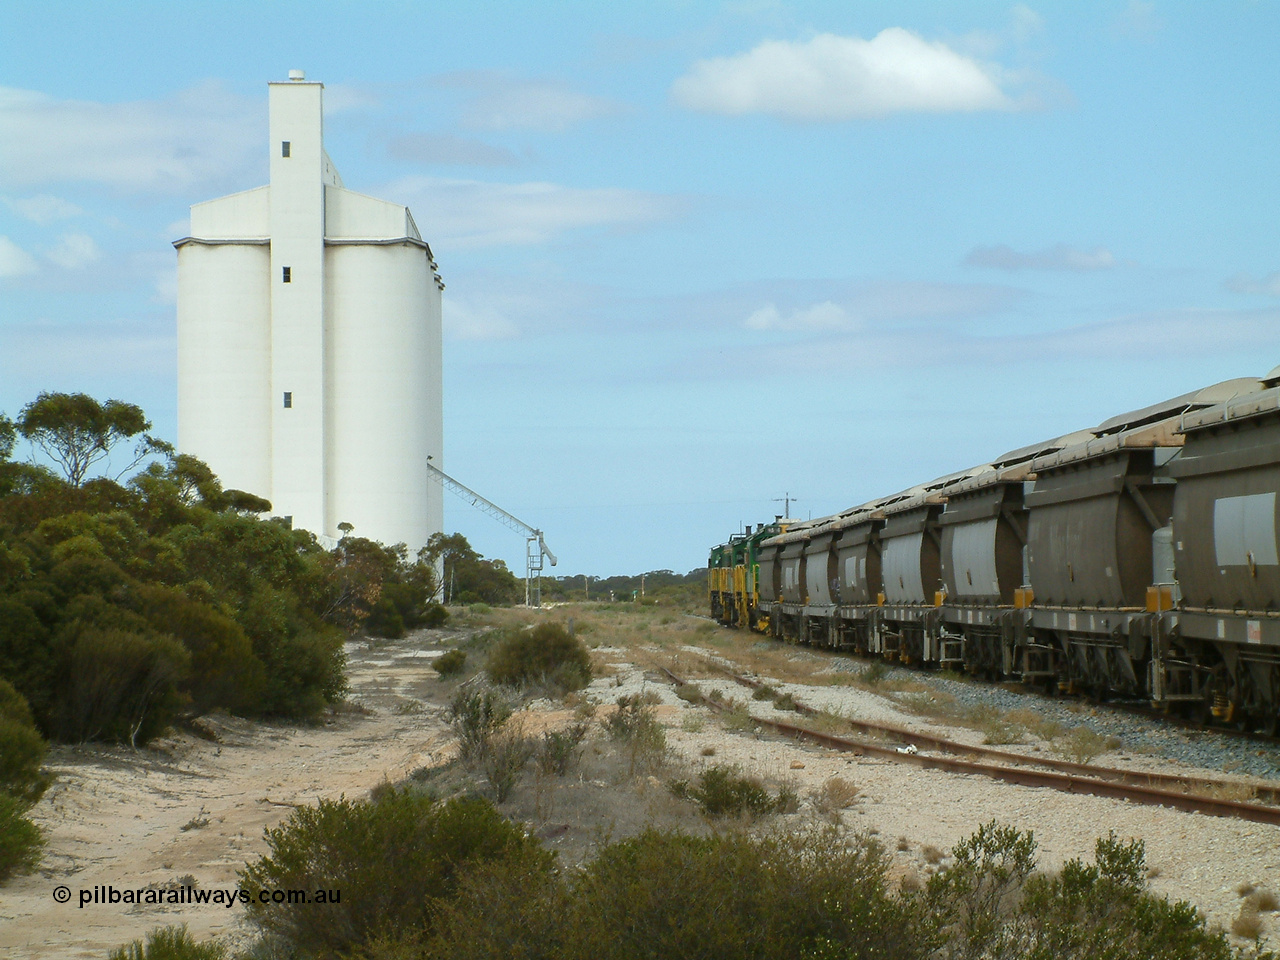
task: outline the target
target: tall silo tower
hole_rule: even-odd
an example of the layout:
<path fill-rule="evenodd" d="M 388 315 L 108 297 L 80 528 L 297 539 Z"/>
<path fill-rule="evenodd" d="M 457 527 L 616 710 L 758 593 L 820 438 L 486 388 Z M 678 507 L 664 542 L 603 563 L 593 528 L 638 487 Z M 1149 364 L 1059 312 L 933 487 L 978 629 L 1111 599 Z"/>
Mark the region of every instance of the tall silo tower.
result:
<path fill-rule="evenodd" d="M 442 468 L 441 280 L 429 245 L 423 240 L 407 207 L 346 190 L 323 146 L 323 86 L 292 70 L 288 81 L 269 83 L 269 185 L 191 206 L 191 235 L 178 241 L 178 449 L 207 461 L 225 485 L 270 499 L 274 513 L 324 537 L 337 538 L 339 523 L 353 523 L 357 535 L 417 548 L 442 527 L 442 488 L 428 479 L 427 460 Z"/>

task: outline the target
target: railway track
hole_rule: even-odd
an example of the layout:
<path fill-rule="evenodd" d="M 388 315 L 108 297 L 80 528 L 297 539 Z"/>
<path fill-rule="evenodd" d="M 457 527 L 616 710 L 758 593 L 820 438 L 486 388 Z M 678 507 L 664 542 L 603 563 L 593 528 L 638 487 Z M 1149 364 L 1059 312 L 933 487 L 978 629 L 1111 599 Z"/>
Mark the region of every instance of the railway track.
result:
<path fill-rule="evenodd" d="M 753 717 L 755 723 L 781 734 L 843 752 L 873 756 L 921 768 L 983 776 L 1023 786 L 1040 787 L 1178 809 L 1188 812 L 1280 825 L 1280 806 L 1211 796 L 1212 791 L 1236 786 L 1235 782 L 1106 768 L 1036 757 L 963 744 L 893 726 L 850 721 L 862 733 L 899 740 L 903 747 L 850 739 L 775 720 Z M 718 667 L 714 669 L 746 687 L 762 687 L 762 682 Z M 1262 787 L 1260 798 L 1280 803 L 1280 791 Z M 664 667 L 662 671 L 677 687 L 689 686 L 689 682 Z M 804 715 L 818 712 L 799 703 L 796 710 Z M 723 705 L 707 700 L 712 709 L 725 709 Z M 938 754 L 920 752 L 922 748 Z"/>

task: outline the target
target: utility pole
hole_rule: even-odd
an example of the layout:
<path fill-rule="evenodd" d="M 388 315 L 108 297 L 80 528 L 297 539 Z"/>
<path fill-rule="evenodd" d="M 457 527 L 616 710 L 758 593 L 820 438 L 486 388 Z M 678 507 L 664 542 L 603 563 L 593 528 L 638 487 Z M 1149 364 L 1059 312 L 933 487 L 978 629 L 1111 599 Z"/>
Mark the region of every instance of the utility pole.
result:
<path fill-rule="evenodd" d="M 784 510 L 783 519 L 789 519 L 789 504 L 798 498 L 791 498 L 788 491 L 784 496 L 784 498 L 773 498 L 773 502 L 784 502 Z"/>

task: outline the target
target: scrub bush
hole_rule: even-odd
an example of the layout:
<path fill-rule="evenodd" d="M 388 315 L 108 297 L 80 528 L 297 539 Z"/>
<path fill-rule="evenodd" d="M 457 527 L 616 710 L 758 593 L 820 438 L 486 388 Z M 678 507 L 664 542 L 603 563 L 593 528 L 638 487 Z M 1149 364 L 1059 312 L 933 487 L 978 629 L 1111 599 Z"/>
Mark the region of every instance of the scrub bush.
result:
<path fill-rule="evenodd" d="M 508 633 L 490 652 L 485 670 L 493 682 L 513 686 L 534 683 L 545 683 L 563 693 L 583 688 L 590 682 L 592 675 L 589 651 L 581 640 L 571 635 L 559 623 L 543 623 L 530 630 L 518 630 Z"/>
<path fill-rule="evenodd" d="M 184 926 L 171 926 L 157 929 L 148 934 L 145 940 L 136 940 L 129 944 L 112 950 L 108 960 L 224 960 L 227 954 L 223 946 L 213 941 L 199 942 L 192 939 Z"/>
<path fill-rule="evenodd" d="M 586 735 L 588 728 L 586 721 L 577 721 L 566 730 L 544 732 L 537 754 L 537 764 L 540 771 L 545 775 L 564 776 L 576 765 L 579 758 L 579 748 Z"/>
<path fill-rule="evenodd" d="M 445 678 L 456 676 L 462 673 L 465 668 L 467 657 L 465 651 L 458 649 L 454 649 L 443 654 L 435 660 L 433 665 L 440 677 Z"/>
<path fill-rule="evenodd" d="M 433 602 L 428 604 L 422 616 L 421 626 L 434 629 L 443 625 L 449 618 L 449 614 L 447 609 L 442 604 Z"/>
<path fill-rule="evenodd" d="M 503 697 L 491 690 L 462 689 L 456 693 L 450 703 L 448 720 L 459 740 L 460 759 L 471 760 L 482 758 L 487 751 L 491 738 L 511 715 L 511 709 Z"/>
<path fill-rule="evenodd" d="M 695 802 L 708 817 L 719 817 L 745 815 L 760 816 L 779 810 L 789 799 L 781 796 L 772 797 L 758 778 L 745 776 L 737 766 L 718 764 L 710 767 L 700 774 L 696 785 L 690 785 L 683 781 L 676 781 L 671 788 L 676 795 Z"/>
<path fill-rule="evenodd" d="M 1210 930 L 1205 919 L 1193 906 L 1150 894 L 1142 840 L 1120 841 L 1113 834 L 1096 842 L 1094 864 L 1072 859 L 1056 874 L 1035 872 L 1035 841 L 1031 834 L 991 822 L 952 850 L 953 861 L 930 879 L 925 897 L 939 923 L 939 958 L 1017 958 L 1021 960 L 1149 960 L 1230 960 L 1256 956 L 1233 950 L 1222 930 Z M 1256 954 L 1257 960 L 1276 960 L 1276 954 Z"/>
<path fill-rule="evenodd" d="M 650 830 L 607 847 L 572 882 L 561 955 L 568 960 L 630 960 L 635 957 L 776 958 L 849 957 L 906 958 L 920 955 L 914 948 L 913 909 L 887 892 L 884 856 L 874 842 L 825 830 L 794 837 L 756 839 L 737 833 L 700 837 Z"/>
<path fill-rule="evenodd" d="M 316 806 L 298 809 L 280 826 L 265 833 L 270 852 L 240 872 L 240 887 L 250 893 L 247 916 L 270 941 L 282 947 L 280 954 L 326 958 L 351 955 L 383 935 L 411 936 L 430 929 L 434 916 L 433 903 L 452 898 L 466 869 L 486 863 L 522 864 L 532 869 L 549 866 L 552 856 L 483 800 L 467 797 L 439 803 L 427 795 L 392 789 L 369 801 L 323 800 Z M 318 904 L 258 903 L 257 895 L 263 889 L 340 891 L 341 902 Z"/>
<path fill-rule="evenodd" d="M 44 840 L 40 829 L 24 816 L 30 805 L 0 791 L 0 883 L 15 874 L 32 870 L 39 861 Z"/>
<path fill-rule="evenodd" d="M 25 700 L 6 679 L 0 678 L 0 790 L 25 803 L 34 803 L 43 795 L 51 778 L 40 769 L 47 751 L 47 745 L 35 727 L 31 712 Z"/>
<path fill-rule="evenodd" d="M 655 769 L 661 766 L 665 758 L 666 750 L 665 730 L 657 720 L 654 711 L 643 694 L 621 696 L 618 700 L 616 710 L 603 721 L 604 728 L 611 738 L 625 745 L 629 761 L 629 775 L 634 775 L 638 769 Z"/>
<path fill-rule="evenodd" d="M 144 743 L 165 730 L 184 702 L 178 686 L 189 670 L 190 654 L 172 637 L 123 629 L 84 627 L 71 646 L 67 676 L 59 711 L 55 718 L 56 730 L 61 739 L 74 741 L 109 740 L 134 744 Z"/>
<path fill-rule="evenodd" d="M 505 726 L 488 739 L 487 746 L 481 759 L 481 768 L 492 791 L 495 802 L 502 803 L 506 801 L 518 783 L 526 765 L 538 749 L 537 741 L 527 737 L 516 723 Z"/>

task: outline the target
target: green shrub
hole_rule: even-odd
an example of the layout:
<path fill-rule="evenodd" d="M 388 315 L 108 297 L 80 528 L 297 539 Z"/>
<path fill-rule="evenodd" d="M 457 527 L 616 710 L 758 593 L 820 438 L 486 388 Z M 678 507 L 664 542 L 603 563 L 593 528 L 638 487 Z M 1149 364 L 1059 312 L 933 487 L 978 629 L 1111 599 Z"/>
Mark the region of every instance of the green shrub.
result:
<path fill-rule="evenodd" d="M 366 631 L 370 636 L 389 639 L 398 639 L 403 637 L 406 632 L 403 616 L 391 598 L 384 595 L 374 604 L 364 625 Z"/>
<path fill-rule="evenodd" d="M 29 872 L 38 864 L 44 840 L 40 829 L 23 815 L 30 808 L 28 804 L 6 793 L 0 792 L 0 883 L 16 873 Z"/>
<path fill-rule="evenodd" d="M 424 611 L 421 620 L 421 625 L 424 627 L 434 629 L 443 625 L 449 618 L 448 610 L 441 603 L 430 603 Z"/>
<path fill-rule="evenodd" d="M 1085 726 L 1073 728 L 1055 738 L 1051 745 L 1054 751 L 1076 763 L 1087 764 L 1103 753 L 1115 748 L 1110 742 L 1108 738 Z"/>
<path fill-rule="evenodd" d="M 1147 875 L 1143 843 L 1139 840 L 1121 842 L 1113 835 L 1097 841 L 1093 865 L 1072 859 L 1056 874 L 1035 872 L 1035 841 L 1031 834 L 990 822 L 952 850 L 953 861 L 930 879 L 925 897 L 938 924 L 938 943 L 946 957 L 1021 958 L 1028 960 L 1148 960 L 1229 960 L 1247 955 L 1233 951 L 1222 930 L 1209 930 L 1205 919 L 1192 905 L 1154 896 L 1146 889 Z"/>
<path fill-rule="evenodd" d="M 952 863 L 929 879 L 927 891 L 934 915 L 952 941 L 963 946 L 963 956 L 1017 956 L 1009 953 L 1014 932 L 1009 921 L 1021 899 L 1023 887 L 1035 866 L 1036 843 L 1032 834 L 1002 825 L 993 820 L 952 849 Z"/>
<path fill-rule="evenodd" d="M 565 776 L 575 765 L 579 757 L 579 748 L 586 735 L 588 728 L 586 721 L 577 721 L 566 730 L 544 732 L 537 756 L 537 763 L 540 771 L 546 775 Z"/>
<path fill-rule="evenodd" d="M 72 741 L 107 740 L 133 744 L 144 743 L 165 730 L 184 701 L 177 687 L 189 669 L 190 655 L 184 647 L 170 637 L 122 630 L 82 627 L 71 649 L 67 680 L 57 720 L 59 736 Z"/>
<path fill-rule="evenodd" d="M 445 678 L 457 676 L 464 671 L 467 658 L 465 651 L 458 649 L 453 649 L 436 658 L 433 665 L 440 677 Z"/>
<path fill-rule="evenodd" d="M 528 858 L 481 863 L 465 871 L 452 898 L 435 900 L 435 933 L 425 945 L 406 943 L 402 939 L 369 951 L 369 960 L 538 960 L 562 960 L 561 945 L 569 891 L 549 860 Z"/>
<path fill-rule="evenodd" d="M 240 872 L 240 886 L 249 893 L 248 918 L 271 940 L 283 946 L 283 955 L 332 957 L 352 954 L 377 937 L 395 932 L 404 936 L 431 928 L 434 902 L 451 898 L 465 869 L 486 862 L 504 861 L 547 866 L 552 856 L 480 798 L 462 798 L 443 802 L 409 791 L 391 790 L 370 801 L 322 800 L 317 806 L 298 809 L 280 826 L 265 833 L 270 853 Z M 257 902 L 261 889 L 341 891 L 341 902 L 305 905 Z"/>
<path fill-rule="evenodd" d="M 889 666 L 881 660 L 876 660 L 858 673 L 858 679 L 862 682 L 870 686 L 875 686 L 879 684 L 888 677 L 890 670 Z"/>
<path fill-rule="evenodd" d="M 450 702 L 448 720 L 459 740 L 460 758 L 466 760 L 481 758 L 487 750 L 491 737 L 509 718 L 512 711 L 506 700 L 491 690 L 464 689 L 457 692 Z"/>
<path fill-rule="evenodd" d="M 156 632 L 171 635 L 180 641 L 190 653 L 190 670 L 180 688 L 191 697 L 193 710 L 199 714 L 220 706 L 234 713 L 255 712 L 260 709 L 266 680 L 264 666 L 254 652 L 249 638 L 235 621 L 206 604 L 194 601 L 176 589 L 157 584 L 144 584 L 136 590 L 142 612 Z"/>
<path fill-rule="evenodd" d="M 761 816 L 781 809 L 788 801 L 781 795 L 777 798 L 771 796 L 759 779 L 743 775 L 741 769 L 734 765 L 716 764 L 703 771 L 699 776 L 697 784 L 692 786 L 680 780 L 672 784 L 672 793 L 696 803 L 708 817 L 717 817 L 746 815 Z"/>
<path fill-rule="evenodd" d="M 616 710 L 603 721 L 603 725 L 610 738 L 624 744 L 629 755 L 629 774 L 634 775 L 638 769 L 655 769 L 660 766 L 665 758 L 666 748 L 665 730 L 657 720 L 654 710 L 643 694 L 621 696 L 618 700 Z"/>
<path fill-rule="evenodd" d="M 537 742 L 526 736 L 517 724 L 509 724 L 488 739 L 487 746 L 481 758 L 481 768 L 492 791 L 495 803 L 502 803 L 506 801 L 518 783 L 525 767 L 537 750 Z"/>
<path fill-rule="evenodd" d="M 47 745 L 36 728 L 29 708 L 25 700 L 6 679 L 0 678 L 0 792 L 5 792 L 26 803 L 36 803 L 48 787 L 51 778 L 40 769 L 47 751 Z"/>
<path fill-rule="evenodd" d="M 108 960 L 224 960 L 227 952 L 223 946 L 213 941 L 197 942 L 191 938 L 184 926 L 172 926 L 156 929 L 147 935 L 146 940 L 135 940 L 130 944 L 111 950 Z"/>
<path fill-rule="evenodd" d="M 255 643 L 255 648 L 266 667 L 266 685 L 262 703 L 263 713 L 305 718 L 318 716 L 327 706 L 340 701 L 347 688 L 345 669 L 346 661 L 342 635 L 332 627 L 318 626 L 295 633 L 284 632 L 267 643 Z"/>
<path fill-rule="evenodd" d="M 495 683 L 510 685 L 545 683 L 563 692 L 580 689 L 588 684 L 592 677 L 589 652 L 581 640 L 569 634 L 560 623 L 543 623 L 529 631 L 521 630 L 508 633 L 490 652 L 485 671 Z"/>
<path fill-rule="evenodd" d="M 915 940 L 916 918 L 912 906 L 889 895 L 884 878 L 886 861 L 875 843 L 826 831 L 792 837 L 757 839 L 737 833 L 700 837 L 651 830 L 607 847 L 573 879 L 558 955 L 568 960 L 629 960 L 639 957 L 753 958 L 757 960 L 827 957 L 872 957 L 896 960 L 920 956 Z"/>
<path fill-rule="evenodd" d="M 786 838 L 758 839 L 735 833 L 706 837 L 649 830 L 635 837 L 604 846 L 593 861 L 573 874 L 514 869 L 502 864 L 484 866 L 463 878 L 454 899 L 440 903 L 436 933 L 421 949 L 410 947 L 370 954 L 378 960 L 429 958 L 436 960 L 634 960 L 638 958 L 706 958 L 710 960 L 804 960 L 862 958 L 913 960 L 925 956 L 916 933 L 920 913 L 914 901 L 891 895 L 885 882 L 886 859 L 873 842 L 827 831 Z"/>
<path fill-rule="evenodd" d="M 1066 863 L 1057 875 L 1033 875 L 1028 881 L 1019 914 L 1027 931 L 1020 954 L 1031 960 L 1090 960 L 1095 957 L 1137 960 L 1155 956 L 1167 960 L 1226 960 L 1236 955 L 1221 930 L 1209 931 L 1205 918 L 1189 903 L 1168 901 L 1147 892 L 1144 843 L 1140 840 L 1121 842 L 1113 834 L 1096 842 L 1094 865 L 1074 859 Z"/>

